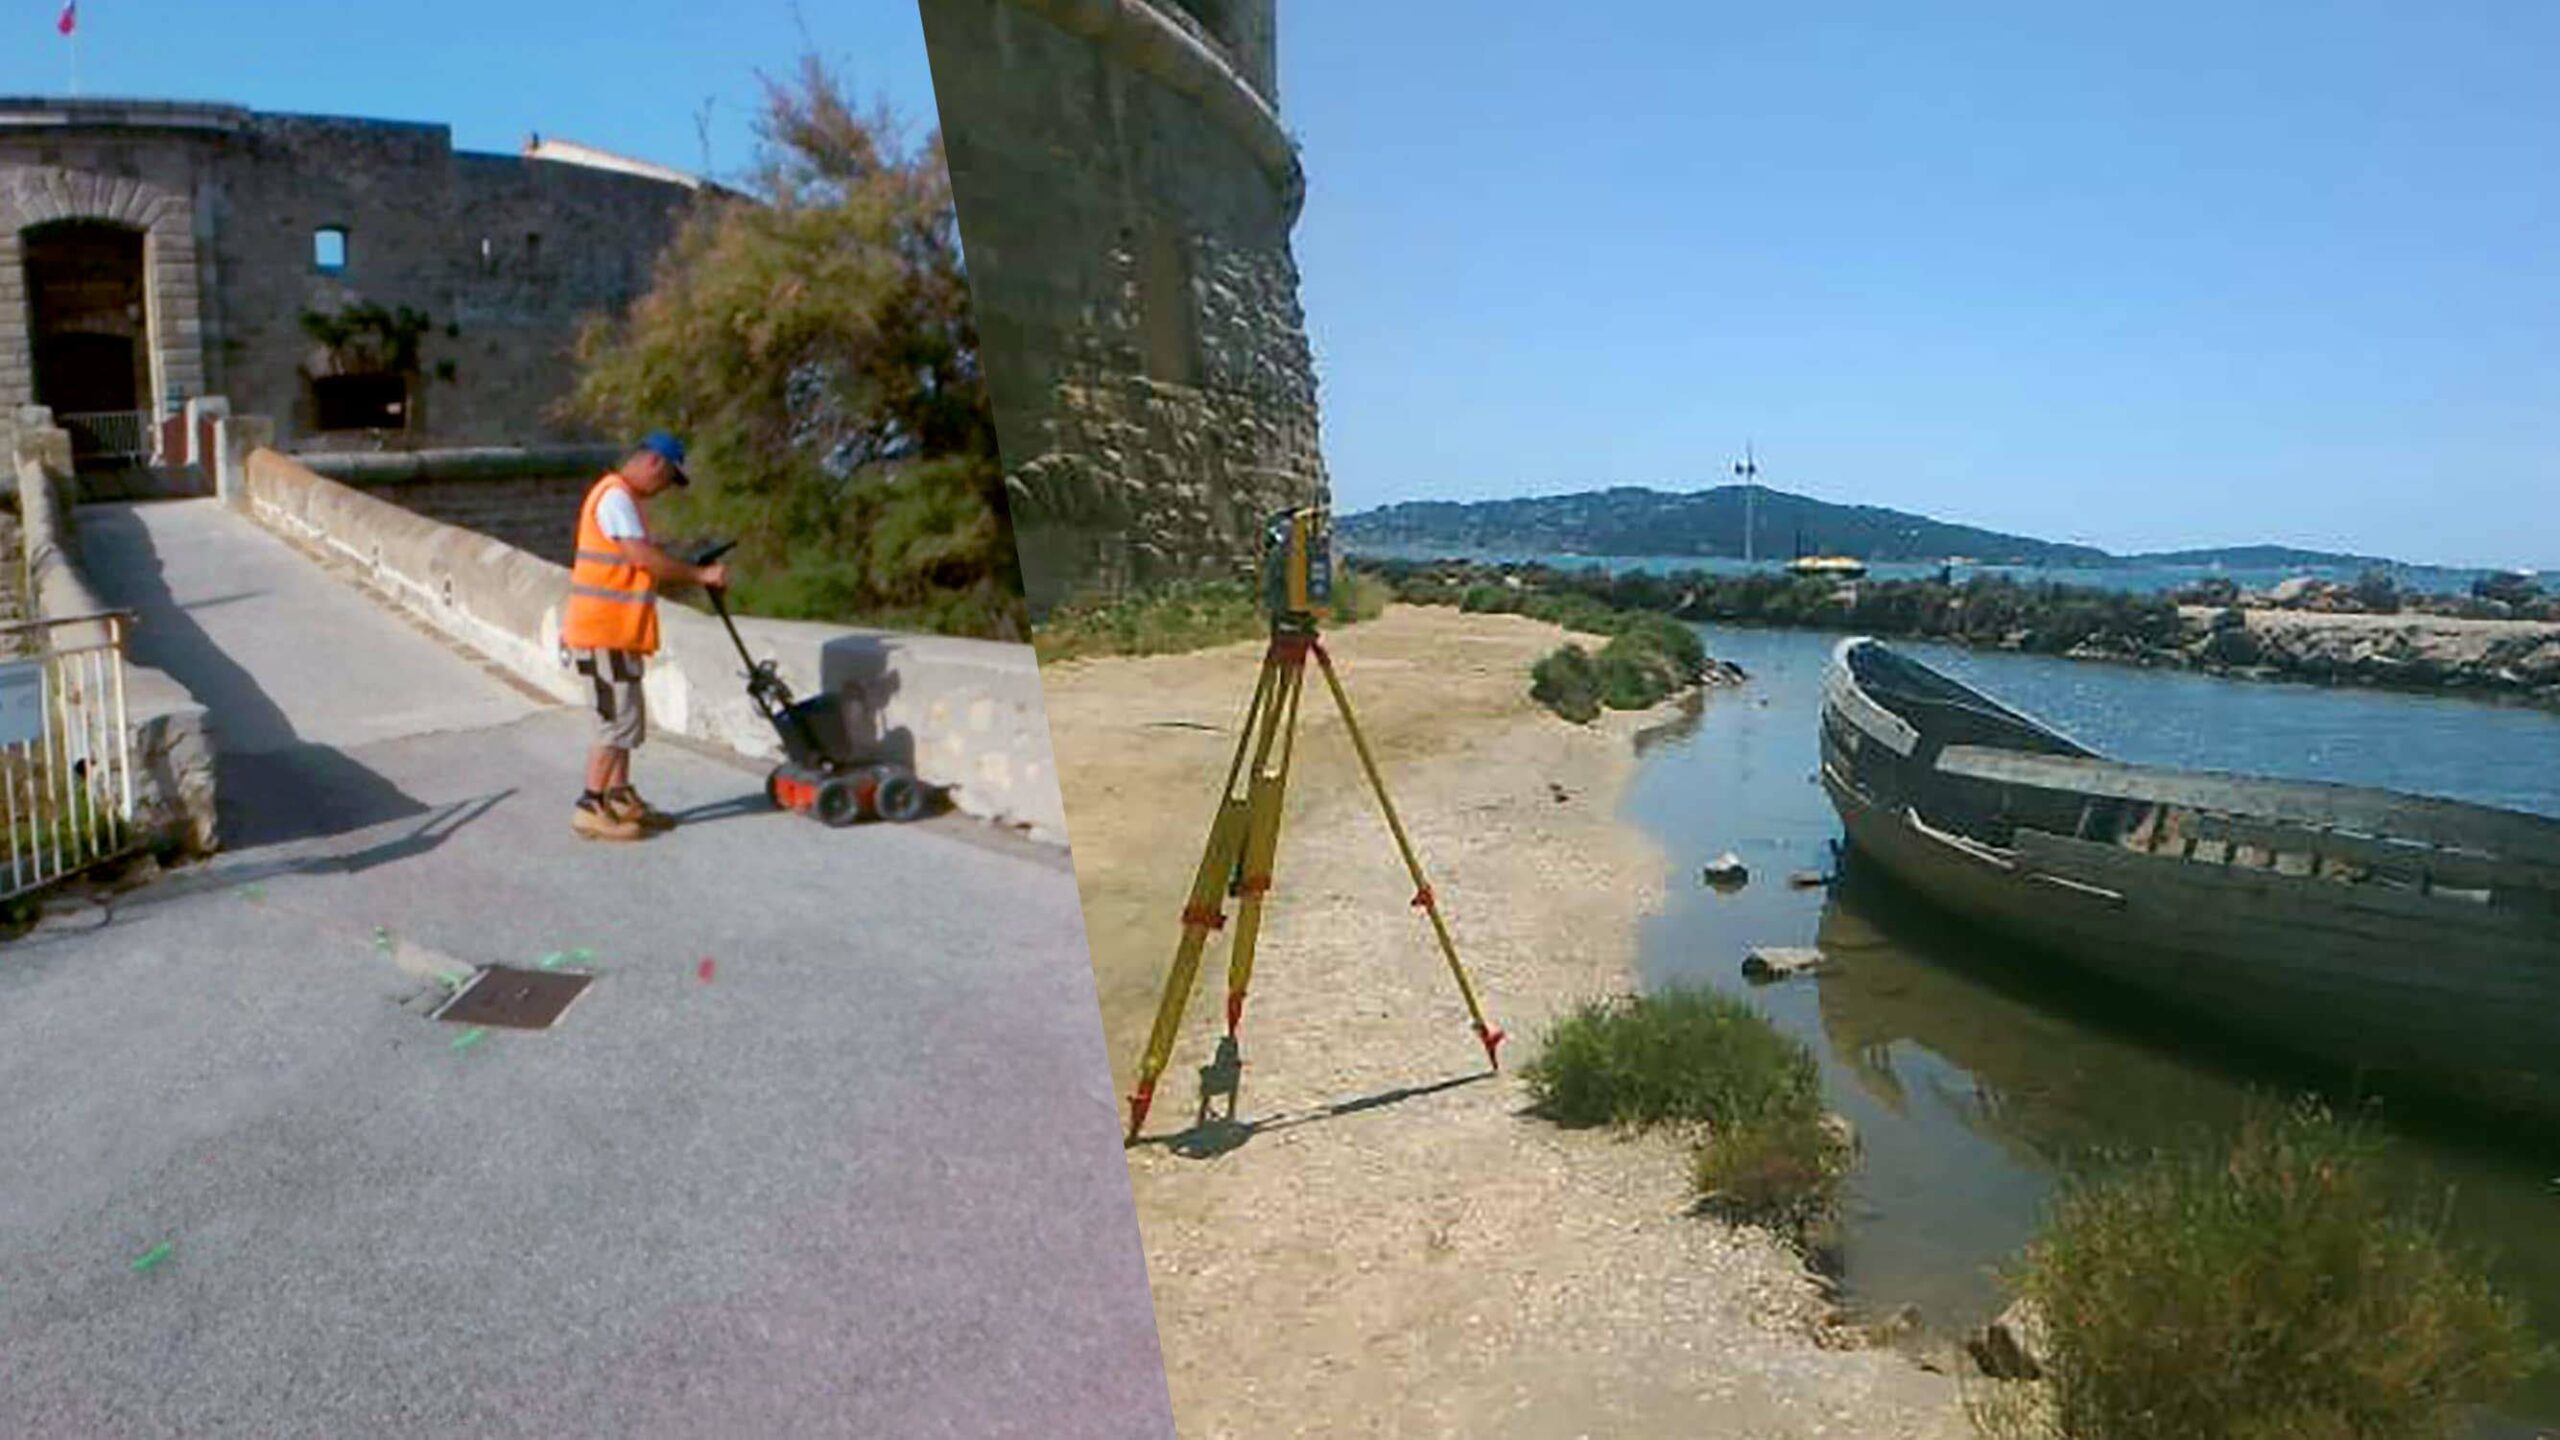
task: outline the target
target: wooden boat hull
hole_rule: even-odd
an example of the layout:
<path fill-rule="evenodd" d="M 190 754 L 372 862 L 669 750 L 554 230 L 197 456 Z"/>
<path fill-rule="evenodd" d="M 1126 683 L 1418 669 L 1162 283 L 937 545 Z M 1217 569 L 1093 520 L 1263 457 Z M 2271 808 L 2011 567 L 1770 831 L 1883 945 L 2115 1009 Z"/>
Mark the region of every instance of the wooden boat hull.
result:
<path fill-rule="evenodd" d="M 1952 719 L 1869 693 L 1849 663 L 1869 641 L 1848 641 L 1835 656 L 1824 711 L 1821 780 L 1853 847 L 1909 889 L 1957 915 L 2237 1030 L 2323 1060 L 2560 1118 L 2560 887 L 2545 889 L 2545 860 L 2560 860 L 2560 822 L 2415 797 L 2117 765 L 1978 694 Z M 2178 813 L 2223 840 L 2150 849 L 2130 842 L 2129 815 Z M 2293 818 L 2314 813 L 2320 818 L 2387 816 L 2427 834 L 2428 848 Z M 2462 885 L 2385 883 L 2404 862 Z"/>

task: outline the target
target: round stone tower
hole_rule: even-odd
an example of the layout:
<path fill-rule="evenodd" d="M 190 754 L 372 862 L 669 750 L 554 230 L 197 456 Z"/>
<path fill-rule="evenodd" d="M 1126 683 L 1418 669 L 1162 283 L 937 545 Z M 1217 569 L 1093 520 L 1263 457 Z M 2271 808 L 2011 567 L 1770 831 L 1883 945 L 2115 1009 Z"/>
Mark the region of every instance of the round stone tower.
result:
<path fill-rule="evenodd" d="M 1289 240 L 1304 193 L 1299 157 L 1277 114 L 1275 0 L 924 0 L 921 7 L 1027 589 L 1035 614 L 1063 600 L 1177 579 L 1241 574 L 1254 564 L 1259 526 L 1271 511 L 1324 498 L 1315 383 Z"/>

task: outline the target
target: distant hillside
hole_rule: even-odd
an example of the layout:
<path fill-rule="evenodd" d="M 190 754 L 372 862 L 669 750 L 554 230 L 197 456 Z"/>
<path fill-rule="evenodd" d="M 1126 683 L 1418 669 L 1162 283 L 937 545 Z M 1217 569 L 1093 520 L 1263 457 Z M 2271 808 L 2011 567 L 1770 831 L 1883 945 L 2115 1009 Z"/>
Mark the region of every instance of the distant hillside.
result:
<path fill-rule="evenodd" d="M 1487 551 L 1634 556 L 1743 556 L 1745 488 L 1724 486 L 1698 492 L 1673 493 L 1634 487 L 1562 495 L 1478 502 L 1406 502 L 1339 518 L 1336 526 L 1346 544 Z M 1872 561 L 1933 561 L 1959 556 L 1990 564 L 2085 566 L 2112 564 L 2115 558 L 2093 547 L 2054 543 L 1877 507 L 1840 505 L 1761 487 L 1751 507 L 1752 553 L 1765 558 L 1786 559 L 1799 552 L 1845 554 Z"/>
<path fill-rule="evenodd" d="M 2129 563 L 2170 566 L 2199 566 L 2218 565 L 2241 569 L 2374 568 L 2433 568 L 2429 567 L 2402 567 L 2389 559 L 2268 544 L 2143 553 L 2125 557 Z"/>

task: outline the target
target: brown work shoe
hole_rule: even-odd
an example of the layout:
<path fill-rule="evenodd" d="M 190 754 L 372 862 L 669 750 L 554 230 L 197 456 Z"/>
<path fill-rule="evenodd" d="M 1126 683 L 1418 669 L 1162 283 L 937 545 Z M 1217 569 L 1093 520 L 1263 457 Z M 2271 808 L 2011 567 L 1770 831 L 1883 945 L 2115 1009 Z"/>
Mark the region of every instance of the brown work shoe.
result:
<path fill-rule="evenodd" d="M 622 787 L 604 795 L 607 814 L 636 824 L 646 831 L 664 831 L 674 828 L 678 822 L 673 816 L 652 807 L 631 787 Z"/>
<path fill-rule="evenodd" d="M 585 839 L 616 841 L 638 841 L 647 833 L 637 822 L 614 813 L 610 809 L 581 801 L 573 811 L 572 832 Z"/>

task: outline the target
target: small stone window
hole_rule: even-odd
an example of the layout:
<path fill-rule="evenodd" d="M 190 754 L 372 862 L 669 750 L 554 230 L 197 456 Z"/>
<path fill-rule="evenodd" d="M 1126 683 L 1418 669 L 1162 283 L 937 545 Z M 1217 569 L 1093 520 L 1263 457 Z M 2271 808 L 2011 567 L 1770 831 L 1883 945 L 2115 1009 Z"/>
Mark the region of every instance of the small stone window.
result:
<path fill-rule="evenodd" d="M 332 275 L 343 273 L 347 269 L 349 232 L 343 226 L 324 226 L 313 231 L 313 264 L 318 273 Z"/>

